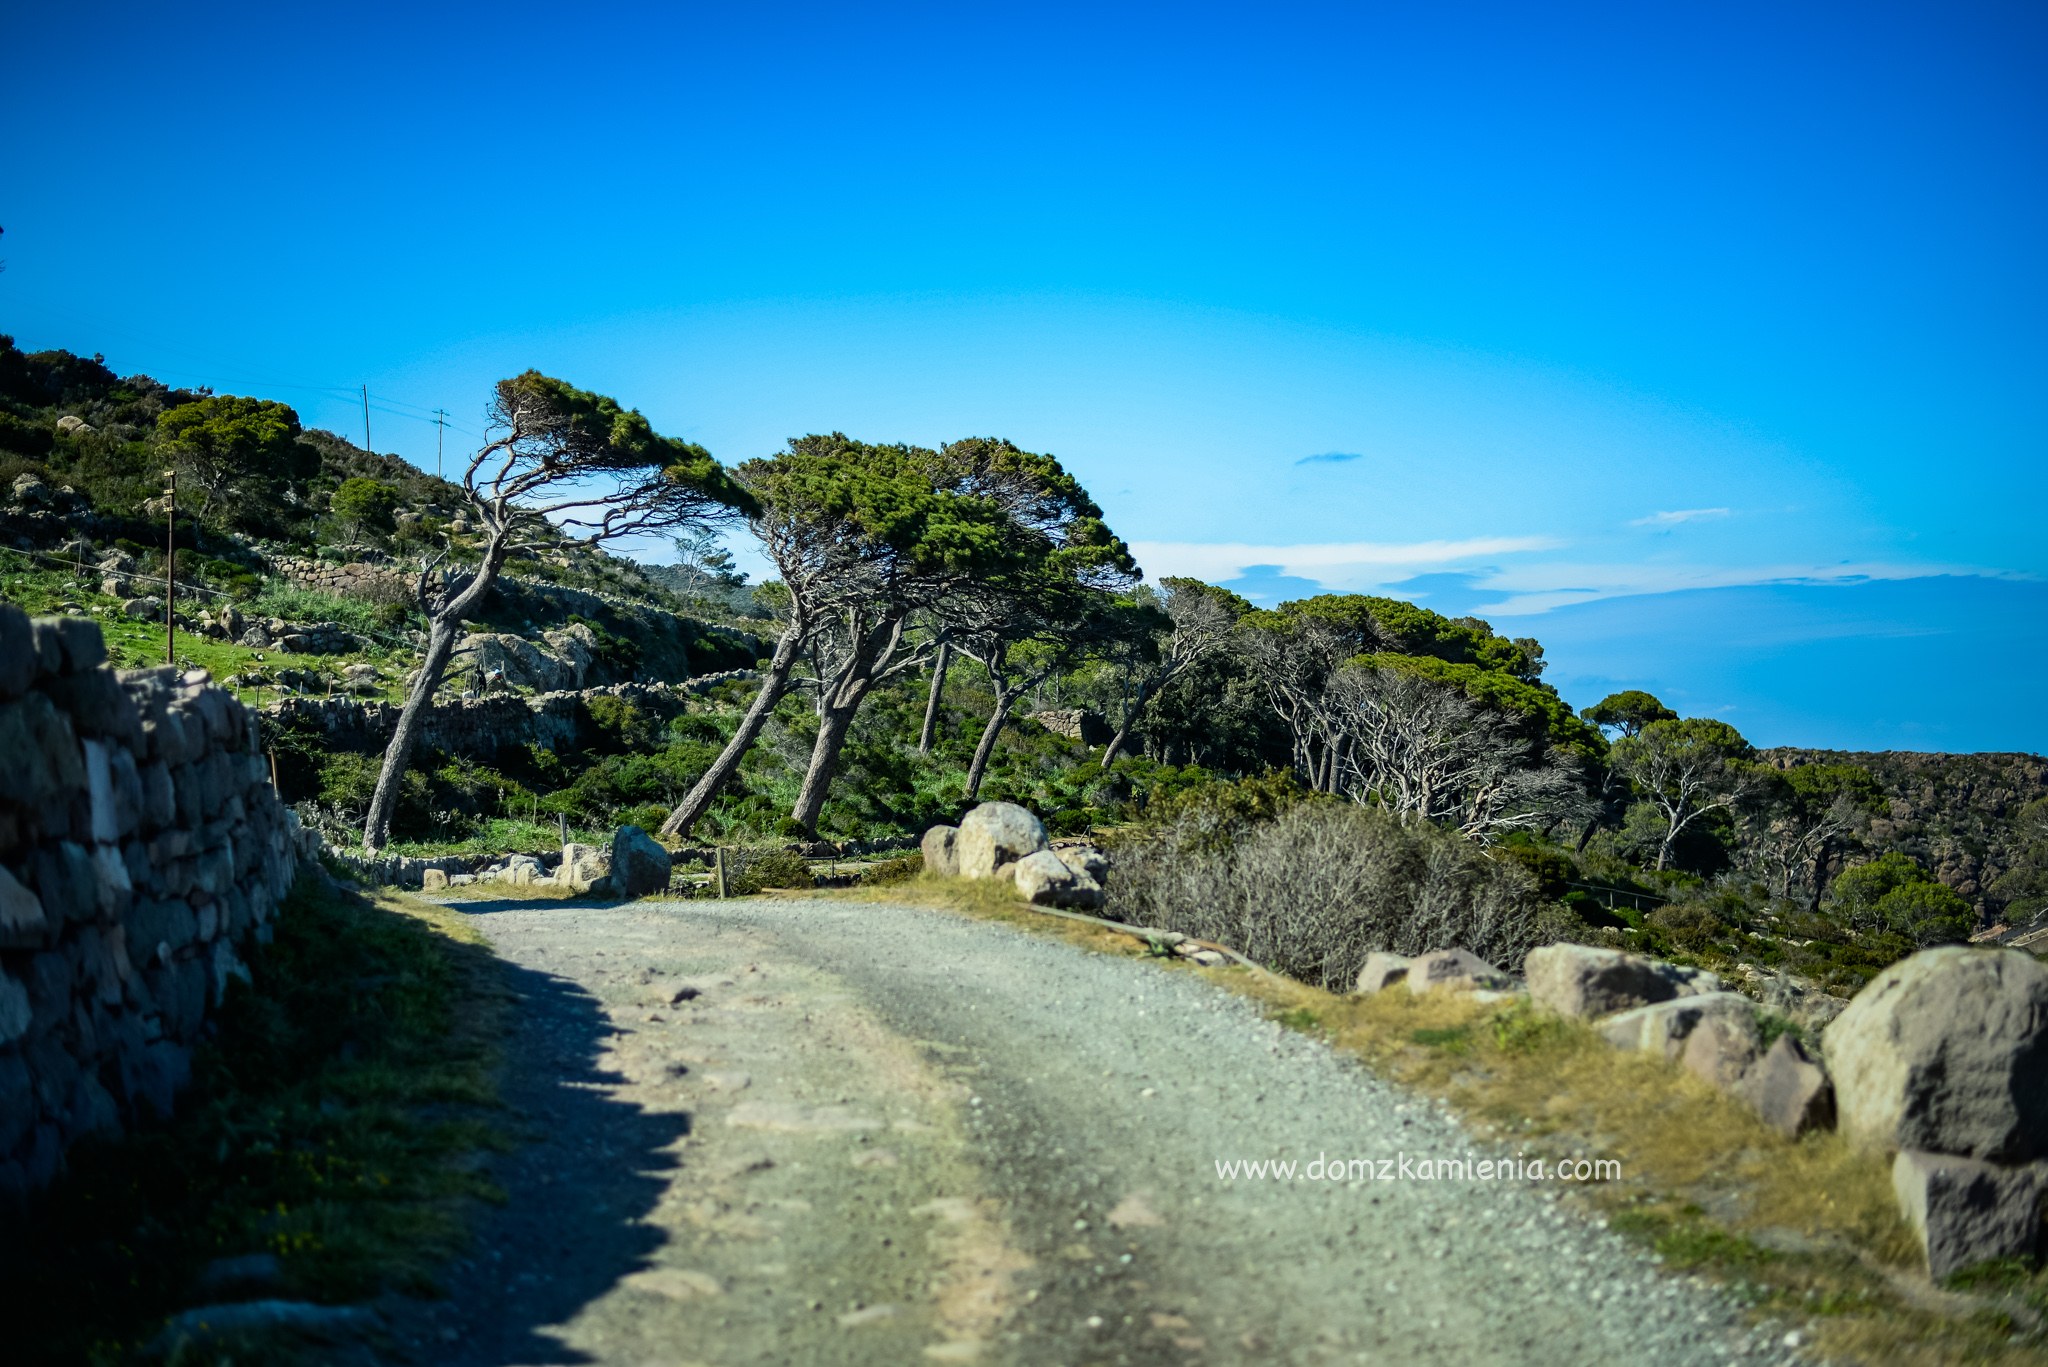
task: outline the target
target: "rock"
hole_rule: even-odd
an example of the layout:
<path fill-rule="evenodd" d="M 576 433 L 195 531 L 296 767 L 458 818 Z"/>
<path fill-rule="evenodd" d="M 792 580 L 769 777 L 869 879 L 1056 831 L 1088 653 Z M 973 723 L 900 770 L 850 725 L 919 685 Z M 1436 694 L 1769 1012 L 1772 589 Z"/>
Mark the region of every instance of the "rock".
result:
<path fill-rule="evenodd" d="M 1675 999 L 1645 1006 L 1610 1017 L 1595 1024 L 1595 1031 L 1616 1047 L 1654 1053 L 1672 1063 L 1680 1060 L 1687 1039 L 1707 1017 L 1728 1014 L 1754 1022 L 1755 1005 L 1739 994 L 1723 992 Z"/>
<path fill-rule="evenodd" d="M 1824 1045 L 1843 1131 L 1865 1146 L 1947 1153 L 2005 1163 L 2021 1163 L 2048 1155 L 2048 967 L 2023 951 L 1948 946 L 1920 952 L 1888 968 L 1860 992 L 1824 1033 Z"/>
<path fill-rule="evenodd" d="M 82 418 L 76 415 L 67 414 L 57 419 L 55 426 L 58 433 L 68 436 L 76 436 L 94 432 L 94 428 Z"/>
<path fill-rule="evenodd" d="M 1059 846 L 1052 852 L 1070 868 L 1099 884 L 1105 881 L 1110 865 L 1108 857 L 1100 848 L 1090 844 Z"/>
<path fill-rule="evenodd" d="M 230 1257 L 212 1259 L 202 1270 L 197 1280 L 196 1290 L 203 1295 L 242 1293 L 275 1287 L 282 1282 L 282 1268 L 276 1254 L 260 1252 Z"/>
<path fill-rule="evenodd" d="M 32 473 L 23 473 L 14 479 L 11 486 L 12 501 L 16 506 L 35 507 L 47 503 L 53 497 L 50 488 Z"/>
<path fill-rule="evenodd" d="M 939 824 L 924 832 L 920 845 L 926 872 L 941 877 L 957 877 L 956 842 L 959 828 Z"/>
<path fill-rule="evenodd" d="M 670 881 L 672 864 L 668 852 L 638 826 L 623 826 L 615 833 L 612 843 L 610 861 L 610 877 L 615 895 L 625 899 L 666 891 Z"/>
<path fill-rule="evenodd" d="M 1893 1186 L 1901 1211 L 1922 1243 L 1930 1276 L 1939 1281 L 1963 1269 L 1988 1260 L 2031 1256 L 2040 1240 L 2044 1164 L 2013 1166 L 1903 1148 L 1893 1162 Z"/>
<path fill-rule="evenodd" d="M 364 1307 L 334 1306 L 277 1300 L 263 1300 L 208 1305 L 186 1310 L 172 1317 L 148 1347 L 148 1356 L 176 1361 L 211 1359 L 216 1355 L 198 1351 L 202 1346 L 254 1336 L 275 1348 L 277 1340 L 297 1339 L 328 1343 L 367 1330 L 376 1324 L 376 1316 Z"/>
<path fill-rule="evenodd" d="M 26 614 L 12 605 L 0 604 L 0 698 L 15 695 L 26 690 L 34 676 L 36 659 L 33 629 Z"/>
<path fill-rule="evenodd" d="M 1407 976 L 1414 962 L 1410 958 L 1388 952 L 1380 951 L 1369 954 L 1355 985 L 1355 992 L 1362 995 L 1375 994 L 1402 982 Z"/>
<path fill-rule="evenodd" d="M 1832 1129 L 1836 1113 L 1832 1084 L 1824 1068 L 1812 1058 L 1793 1035 L 1782 1034 L 1731 1090 L 1749 1104 L 1769 1126 L 1791 1139 L 1811 1130 Z"/>
<path fill-rule="evenodd" d="M 1573 944 L 1554 944 L 1530 951 L 1525 966 L 1532 1002 L 1570 1018 L 1590 1019 L 1688 995 L 1701 995 L 1722 990 L 1717 975 L 1613 949 Z"/>
<path fill-rule="evenodd" d="M 573 843 L 564 845 L 562 860 L 557 872 L 557 880 L 565 885 L 576 887 L 586 887 L 606 875 L 607 869 L 605 853 L 595 846 Z"/>
<path fill-rule="evenodd" d="M 5 868 L 0 868 L 0 948 L 15 949 L 40 948 L 50 928 L 41 899 L 25 887 Z"/>
<path fill-rule="evenodd" d="M 1513 984 L 1513 978 L 1467 950 L 1449 949 L 1431 952 L 1412 960 L 1403 979 L 1410 992 L 1418 994 L 1441 990 L 1505 989 Z"/>
<path fill-rule="evenodd" d="M 430 891 L 445 890 L 449 885 L 449 876 L 444 870 L 437 868 L 428 868 L 421 871 L 421 883 L 422 891 Z"/>
<path fill-rule="evenodd" d="M 28 1032 L 33 1020 L 29 994 L 25 986 L 9 974 L 0 973 L 0 1045 L 10 1044 Z"/>
<path fill-rule="evenodd" d="M 1024 857 L 1013 866 L 1013 877 L 1021 895 L 1036 905 L 1092 909 L 1100 906 L 1103 899 L 1102 888 L 1092 878 L 1071 868 L 1050 850 L 1040 850 Z"/>
<path fill-rule="evenodd" d="M 523 854 L 514 854 L 506 860 L 498 876 L 500 880 L 518 886 L 528 886 L 545 878 L 546 872 L 540 860 L 534 856 Z"/>
<path fill-rule="evenodd" d="M 119 606 L 123 617 L 139 621 L 148 621 L 160 618 L 163 614 L 164 604 L 162 599 L 152 596 L 124 599 Z"/>
<path fill-rule="evenodd" d="M 1004 802 L 992 802 L 978 805 L 964 817 L 953 845 L 959 876 L 976 879 L 994 877 L 1001 865 L 1016 862 L 1033 853 L 1047 849 L 1049 843 L 1042 822 L 1024 807 Z"/>
<path fill-rule="evenodd" d="M 1679 1061 L 1686 1070 L 1721 1090 L 1731 1090 L 1759 1058 L 1762 1048 L 1754 1012 L 1716 1011 L 1703 1017 L 1686 1037 Z"/>

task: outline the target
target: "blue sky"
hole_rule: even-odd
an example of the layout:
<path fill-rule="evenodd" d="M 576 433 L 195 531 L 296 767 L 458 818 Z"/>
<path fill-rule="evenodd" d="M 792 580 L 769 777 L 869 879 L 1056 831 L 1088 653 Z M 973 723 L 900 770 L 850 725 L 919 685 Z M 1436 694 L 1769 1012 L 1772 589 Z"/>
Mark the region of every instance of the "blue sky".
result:
<path fill-rule="evenodd" d="M 1392 591 L 1547 642 L 1554 681 L 1579 706 L 1615 686 L 1647 686 L 1766 742 L 1871 748 L 2048 749 L 2048 539 L 2041 536 L 2048 334 L 2046 11 L 2037 5 L 1679 6 L 835 7 L 150 8 L 15 5 L 0 20 L 0 111 L 16 134 L 0 176 L 0 326 L 26 346 L 101 351 L 116 369 L 290 400 L 309 422 L 360 435 L 355 385 L 370 385 L 374 444 L 433 467 L 436 407 L 472 435 L 491 381 L 532 365 L 611 393 L 732 460 L 812 429 L 927 442 L 991 432 L 1058 455 L 1082 475 L 1151 573 L 1199 573 L 1271 602 L 1324 588 Z"/>

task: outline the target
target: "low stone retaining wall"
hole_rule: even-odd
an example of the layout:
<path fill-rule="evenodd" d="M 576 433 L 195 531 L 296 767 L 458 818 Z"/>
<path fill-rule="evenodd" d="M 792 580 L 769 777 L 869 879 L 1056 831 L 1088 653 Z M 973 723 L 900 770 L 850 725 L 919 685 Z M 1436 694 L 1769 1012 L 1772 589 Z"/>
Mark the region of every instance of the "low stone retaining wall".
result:
<path fill-rule="evenodd" d="M 167 1111 L 190 1073 L 190 1047 L 232 978 L 246 973 L 240 950 L 269 937 L 271 921 L 295 874 L 306 836 L 270 786 L 252 714 L 200 672 L 110 670 L 98 624 L 78 617 L 31 620 L 0 604 L 0 1200 L 14 1200 L 51 1179 L 74 1139 Z"/>
<path fill-rule="evenodd" d="M 419 742 L 430 749 L 477 758 L 494 757 L 500 749 L 537 745 L 550 749 L 574 741 L 585 718 L 585 703 L 595 697 L 615 697 L 638 706 L 664 724 L 682 711 L 688 696 L 728 680 L 755 677 L 750 670 L 698 677 L 680 685 L 626 683 L 597 688 L 526 696 L 499 694 L 436 703 L 426 715 Z M 402 708 L 396 704 L 331 697 L 289 697 L 266 709 L 266 716 L 282 727 L 313 731 L 331 748 L 362 753 L 381 753 L 388 744 Z"/>

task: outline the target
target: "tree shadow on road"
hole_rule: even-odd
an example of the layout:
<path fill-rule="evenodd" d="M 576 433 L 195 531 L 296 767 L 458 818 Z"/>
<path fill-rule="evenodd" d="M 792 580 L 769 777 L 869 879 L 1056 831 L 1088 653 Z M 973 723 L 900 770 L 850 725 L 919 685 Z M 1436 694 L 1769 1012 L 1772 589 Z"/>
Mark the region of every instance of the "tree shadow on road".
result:
<path fill-rule="evenodd" d="M 426 1308 L 427 1357 L 449 1364 L 569 1364 L 593 1360 L 547 1332 L 645 1266 L 667 1236 L 642 1220 L 654 1209 L 678 1160 L 671 1149 L 690 1129 L 690 1116 L 676 1112 L 652 1112 L 610 1096 L 607 1089 L 624 1079 L 598 1064 L 613 1029 L 597 999 L 569 980 L 498 960 L 499 983 L 512 995 L 502 1089 L 512 1150 L 493 1163 L 492 1174 L 507 1199 L 479 1215 L 472 1254 L 448 1270 L 448 1299 Z M 534 904 L 507 901 L 462 904 L 471 914 Z"/>

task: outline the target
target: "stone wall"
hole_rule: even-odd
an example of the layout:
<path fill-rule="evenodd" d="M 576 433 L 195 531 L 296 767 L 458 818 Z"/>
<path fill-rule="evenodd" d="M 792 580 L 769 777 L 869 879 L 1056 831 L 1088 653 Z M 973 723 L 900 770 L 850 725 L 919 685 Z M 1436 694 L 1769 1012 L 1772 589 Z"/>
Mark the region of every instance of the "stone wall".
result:
<path fill-rule="evenodd" d="M 255 716 L 200 672 L 111 670 L 97 624 L 78 617 L 37 619 L 0 604 L 0 1199 L 14 1199 L 51 1178 L 73 1140 L 167 1111 L 190 1072 L 190 1048 L 231 979 L 245 974 L 241 950 L 265 939 L 306 841 L 296 819 L 276 798 L 257 744 Z"/>
<path fill-rule="evenodd" d="M 506 693 L 438 702 L 427 712 L 418 742 L 433 751 L 489 760 L 502 749 L 537 745 L 549 749 L 574 743 L 586 717 L 585 702 L 594 697 L 616 697 L 631 703 L 664 724 L 682 711 L 688 696 L 725 682 L 756 677 L 752 671 L 734 671 L 693 679 L 682 685 L 628 683 L 584 690 L 551 692 L 528 697 Z M 381 753 L 388 744 L 402 708 L 398 705 L 344 698 L 289 697 L 266 709 L 265 715 L 281 727 L 316 733 L 329 748 L 362 753 Z"/>

